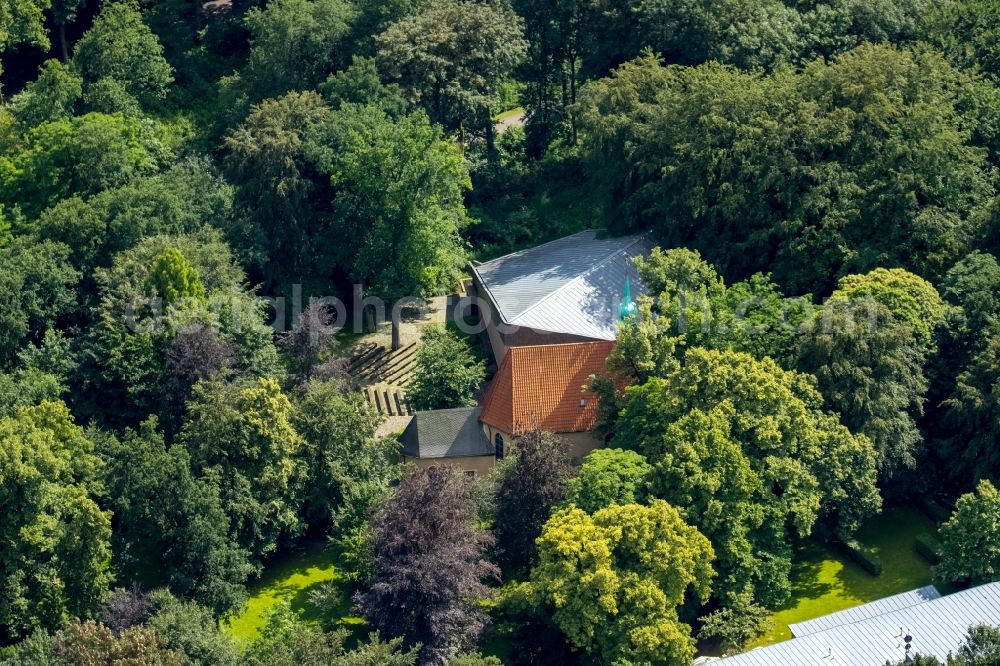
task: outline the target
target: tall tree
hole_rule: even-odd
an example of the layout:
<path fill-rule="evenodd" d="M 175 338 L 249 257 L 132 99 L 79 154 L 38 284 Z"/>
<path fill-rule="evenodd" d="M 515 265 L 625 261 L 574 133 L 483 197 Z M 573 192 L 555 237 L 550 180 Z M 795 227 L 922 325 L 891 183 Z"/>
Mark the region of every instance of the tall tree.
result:
<path fill-rule="evenodd" d="M 494 146 L 493 113 L 504 109 L 493 109 L 493 102 L 502 81 L 511 74 L 526 53 L 523 19 L 505 4 L 464 0 L 432 4 L 424 11 L 396 22 L 376 38 L 379 68 L 389 80 L 398 81 L 411 101 L 423 105 L 434 121 L 459 131 L 460 140 L 464 145 L 466 128 L 471 127 L 484 132 L 490 152 Z"/>
<path fill-rule="evenodd" d="M 72 62 L 89 84 L 114 83 L 127 95 L 144 104 L 153 104 L 166 96 L 168 86 L 173 82 L 173 69 L 163 56 L 163 48 L 156 36 L 144 22 L 137 0 L 116 0 L 104 4 L 93 25 L 76 45 Z"/>
<path fill-rule="evenodd" d="M 650 493 L 680 508 L 687 520 L 701 530 L 714 544 L 720 578 L 715 589 L 722 600 L 750 590 L 757 601 L 770 607 L 782 603 L 789 595 L 792 536 L 807 537 L 821 518 L 849 531 L 882 507 L 876 483 L 876 456 L 870 439 L 854 435 L 822 409 L 822 399 L 810 376 L 783 370 L 770 359 L 758 360 L 746 354 L 692 348 L 685 353 L 683 364 L 641 385 L 628 388 L 612 446 L 640 451 L 655 468 L 650 476 Z"/>
<path fill-rule="evenodd" d="M 969 627 L 967 639 L 958 647 L 954 654 L 950 653 L 945 665 L 935 657 L 929 657 L 918 654 L 901 662 L 896 666 L 905 666 L 909 664 L 913 666 L 992 666 L 1000 662 L 1000 628 L 984 625 Z"/>
<path fill-rule="evenodd" d="M 535 543 L 551 513 L 566 498 L 568 481 L 573 472 L 564 449 L 550 433 L 534 430 L 521 437 L 512 451 L 511 459 L 504 462 L 495 495 L 497 518 L 492 525 L 499 561 L 508 573 L 522 572 L 535 558 Z"/>
<path fill-rule="evenodd" d="M 957 502 L 955 510 L 950 519 L 941 526 L 941 560 L 934 572 L 938 579 L 949 582 L 970 582 L 975 584 L 1000 580 L 1000 492 L 989 480 L 982 480 L 974 492 L 962 495 Z"/>
<path fill-rule="evenodd" d="M 638 503 L 645 497 L 647 478 L 653 469 L 643 456 L 633 451 L 612 448 L 594 450 L 585 458 L 577 476 L 569 480 L 567 498 L 568 502 L 589 513 L 593 513 L 608 506 Z"/>
<path fill-rule="evenodd" d="M 684 521 L 679 511 L 665 502 L 656 499 L 648 506 L 630 504 L 602 509 L 591 516 L 576 507 L 560 510 L 546 523 L 538 541 L 539 563 L 531 572 L 531 580 L 514 593 L 526 596 L 540 613 L 548 613 L 574 646 L 604 663 L 652 663 L 675 664 L 690 663 L 696 652 L 689 628 L 678 617 L 678 608 L 692 596 L 703 602 L 710 598 L 713 551 L 708 539 Z"/>
<path fill-rule="evenodd" d="M 912 330 L 921 351 L 926 354 L 933 352 L 935 331 L 945 320 L 948 307 L 932 284 L 907 270 L 878 268 L 865 275 L 849 275 L 841 278 L 830 299 L 850 301 L 865 298 L 870 298 L 884 305 L 892 316 Z"/>
<path fill-rule="evenodd" d="M 712 63 L 690 68 L 665 68 L 651 55 L 623 65 L 612 77 L 588 85 L 577 108 L 594 177 L 607 194 L 616 227 L 654 225 L 665 243 L 697 248 L 731 281 L 770 269 L 781 288 L 797 292 L 828 293 L 837 275 L 870 270 L 878 266 L 902 266 L 927 278 L 938 278 L 960 255 L 993 188 L 984 150 L 976 147 L 962 121 L 961 74 L 931 49 L 863 45 L 828 62 L 814 61 L 798 72 L 784 68 L 769 76 L 741 72 Z"/>
<path fill-rule="evenodd" d="M 154 258 L 145 281 L 145 291 L 152 296 L 162 299 L 165 308 L 184 299 L 195 300 L 205 300 L 205 288 L 196 269 L 184 255 L 182 251 L 175 247 L 167 247 Z"/>
<path fill-rule="evenodd" d="M 0 365 L 11 362 L 18 349 L 28 340 L 40 341 L 45 330 L 51 328 L 60 317 L 71 312 L 75 301 L 74 287 L 80 275 L 68 264 L 69 248 L 61 243 L 47 241 L 39 242 L 29 237 L 21 237 L 6 247 L 0 248 Z"/>
<path fill-rule="evenodd" d="M 383 419 L 360 393 L 344 393 L 336 382 L 314 380 L 307 384 L 296 402 L 292 423 L 304 439 L 303 456 L 307 461 L 309 478 L 305 498 L 304 513 L 312 526 L 332 527 L 341 535 L 360 529 L 374 504 L 388 493 L 390 482 L 396 479 L 398 473 L 392 459 L 398 445 L 391 438 L 379 438 L 376 433 Z"/>
<path fill-rule="evenodd" d="M 305 91 L 315 87 L 340 65 L 346 64 L 347 58 L 342 43 L 349 29 L 355 13 L 352 3 L 341 0 L 279 0 L 267 3 L 264 8 L 255 7 L 247 12 L 244 22 L 250 34 L 251 51 L 247 65 L 242 75 L 245 79 L 251 102 L 256 102 L 292 91 Z"/>
<path fill-rule="evenodd" d="M 67 27 L 75 21 L 80 11 L 86 4 L 88 0 L 53 0 L 52 7 L 52 17 L 57 26 L 59 41 L 60 55 L 63 62 L 68 62 L 70 58 L 70 53 L 67 35 Z"/>
<path fill-rule="evenodd" d="M 102 494 L 101 461 L 94 453 L 94 443 L 76 423 L 62 403 L 45 402 L 40 405 L 22 409 L 16 416 L 0 419 L 0 542 L 0 629 L 7 638 L 19 638 L 37 628 L 56 628 L 72 617 L 94 617 L 113 575 L 109 569 L 111 528 L 109 514 L 99 508 L 96 499 Z"/>
<path fill-rule="evenodd" d="M 923 439 L 915 421 L 923 412 L 924 399 L 928 386 L 923 369 L 924 354 L 908 323 L 897 320 L 885 306 L 869 298 L 859 298 L 851 301 L 831 299 L 798 343 L 795 367 L 816 377 L 827 408 L 841 415 L 842 422 L 853 432 L 866 435 L 874 442 L 881 474 L 889 478 L 901 469 L 915 467 L 917 447 Z"/>
<path fill-rule="evenodd" d="M 314 132 L 311 149 L 322 171 L 328 174 L 334 190 L 332 214 L 336 222 L 332 231 L 345 241 L 340 248 L 342 265 L 350 266 L 350 277 L 367 291 L 394 305 L 409 297 L 423 297 L 450 289 L 459 274 L 466 250 L 458 232 L 469 223 L 462 197 L 471 182 L 459 148 L 444 140 L 438 127 L 431 124 L 421 111 L 395 119 L 378 107 L 345 104 Z M 393 317 L 393 346 L 398 348 L 398 317 Z"/>
<path fill-rule="evenodd" d="M 142 579 L 145 585 L 165 584 L 177 595 L 194 599 L 219 614 L 238 608 L 245 599 L 244 583 L 252 571 L 247 552 L 234 542 L 229 529 L 230 519 L 222 509 L 218 488 L 212 481 L 193 478 L 189 455 L 182 446 L 167 447 L 161 434 L 157 432 L 155 418 L 145 422 L 139 432 L 128 431 L 122 443 L 104 452 L 109 461 L 106 476 L 109 500 L 114 513 L 115 564 L 125 581 Z"/>
<path fill-rule="evenodd" d="M 676 337 L 673 342 L 681 346 L 692 346 L 748 352 L 759 358 L 768 356 L 780 362 L 790 357 L 796 334 L 814 313 L 808 297 L 784 298 L 768 275 L 754 274 L 750 279 L 727 286 L 714 267 L 707 263 L 698 252 L 682 248 L 665 250 L 654 248 L 649 257 L 636 259 L 636 267 L 651 297 L 650 310 L 661 322 L 649 330 Z M 640 309 L 639 318 L 643 318 L 644 312 Z"/>
<path fill-rule="evenodd" d="M 179 438 L 180 443 L 188 450 L 196 474 L 218 484 L 223 509 L 230 518 L 232 534 L 241 547 L 246 548 L 257 565 L 268 554 L 274 552 L 280 540 L 298 535 L 303 530 L 299 517 L 306 471 L 300 457 L 303 441 L 291 424 L 292 406 L 276 382 L 270 379 L 228 386 L 217 381 L 197 384 Z"/>
<path fill-rule="evenodd" d="M 995 445 L 996 437 L 1000 436 L 1000 328 L 993 326 L 985 332 L 985 341 L 981 350 L 974 354 L 965 369 L 957 376 L 954 391 L 943 404 L 946 410 L 944 417 L 945 434 L 941 442 L 940 456 L 946 465 L 949 476 L 965 485 L 971 479 L 996 478 L 1000 470 L 1000 453 Z"/>
<path fill-rule="evenodd" d="M 486 616 L 480 601 L 488 595 L 487 581 L 498 578 L 498 569 L 486 559 L 485 552 L 492 541 L 490 534 L 476 526 L 477 514 L 471 494 L 471 484 L 457 469 L 450 466 L 435 466 L 408 473 L 371 521 L 372 579 L 370 588 L 356 595 L 357 606 L 375 628 L 384 633 L 402 636 L 409 647 L 421 643 L 421 663 L 443 664 L 464 646 L 473 644 L 485 624 Z"/>
<path fill-rule="evenodd" d="M 133 248 L 143 238 L 159 234 L 180 234 L 193 233 L 207 226 L 227 227 L 232 214 L 233 187 L 224 182 L 211 162 L 205 158 L 187 158 L 154 175 L 130 179 L 125 185 L 102 191 L 93 196 L 72 196 L 45 210 L 30 227 L 40 238 L 64 242 L 72 248 L 72 264 L 84 274 L 84 284 L 88 291 L 94 292 L 92 273 L 98 267 L 109 267 L 115 254 Z"/>
<path fill-rule="evenodd" d="M 442 327 L 433 327 L 425 330 L 417 356 L 411 384 L 407 391 L 408 402 L 417 410 L 429 410 L 471 406 L 475 404 L 475 396 L 486 376 L 485 363 L 473 354 L 468 342 L 454 333 Z"/>
<path fill-rule="evenodd" d="M 322 97 L 313 92 L 291 93 L 276 99 L 267 100 L 252 108 L 246 120 L 225 138 L 227 173 L 236 186 L 236 207 L 238 212 L 227 229 L 230 240 L 243 257 L 272 288 L 283 287 L 285 282 L 322 278 L 328 282 L 336 263 L 329 248 L 315 240 L 335 233 L 330 223 L 317 213 L 322 210 L 323 183 L 305 149 L 305 137 L 331 112 Z"/>
<path fill-rule="evenodd" d="M 15 119 L 25 128 L 31 128 L 46 122 L 68 118 L 74 115 L 75 108 L 82 95 L 83 89 L 82 79 L 70 66 L 55 60 L 47 60 L 41 67 L 38 77 L 26 85 L 24 89 L 10 100 L 10 109 Z"/>
<path fill-rule="evenodd" d="M 0 0 L 0 56 L 22 44 L 30 44 L 46 48 L 50 45 L 44 25 L 44 13 L 50 6 L 50 0 Z M 1 90 L 0 92 L 0 103 L 4 102 Z M 2 72 L 2 61 L 0 61 L 0 72 Z"/>
<path fill-rule="evenodd" d="M 106 189 L 123 186 L 133 179 L 157 172 L 172 156 L 162 140 L 161 126 L 154 122 L 97 113 L 44 123 L 27 132 L 0 162 L 0 202 L 18 206 L 29 220 L 37 217 L 43 210 L 73 195 L 90 196 Z"/>

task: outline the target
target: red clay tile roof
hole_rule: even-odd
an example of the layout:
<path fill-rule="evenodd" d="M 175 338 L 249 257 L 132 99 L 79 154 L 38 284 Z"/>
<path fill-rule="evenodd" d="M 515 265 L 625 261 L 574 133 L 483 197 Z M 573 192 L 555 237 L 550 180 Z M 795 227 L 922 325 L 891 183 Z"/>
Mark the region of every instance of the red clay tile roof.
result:
<path fill-rule="evenodd" d="M 591 392 L 584 393 L 580 390 L 591 374 L 605 373 L 605 361 L 615 344 L 610 341 L 515 347 L 509 349 L 491 385 L 483 399 L 481 421 L 510 434 L 521 434 L 536 427 L 553 432 L 583 432 L 593 428 L 596 421 L 597 397 Z M 581 406 L 581 399 L 585 400 L 585 405 Z"/>

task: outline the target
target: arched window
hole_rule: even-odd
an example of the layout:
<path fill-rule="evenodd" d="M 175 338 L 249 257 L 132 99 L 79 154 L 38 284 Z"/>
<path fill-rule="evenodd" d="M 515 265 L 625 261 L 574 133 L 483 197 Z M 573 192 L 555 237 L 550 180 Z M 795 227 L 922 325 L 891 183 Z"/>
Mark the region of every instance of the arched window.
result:
<path fill-rule="evenodd" d="M 495 456 L 496 460 L 502 460 L 504 457 L 504 441 L 502 436 L 500 433 L 496 433 L 494 441 L 495 445 Z"/>

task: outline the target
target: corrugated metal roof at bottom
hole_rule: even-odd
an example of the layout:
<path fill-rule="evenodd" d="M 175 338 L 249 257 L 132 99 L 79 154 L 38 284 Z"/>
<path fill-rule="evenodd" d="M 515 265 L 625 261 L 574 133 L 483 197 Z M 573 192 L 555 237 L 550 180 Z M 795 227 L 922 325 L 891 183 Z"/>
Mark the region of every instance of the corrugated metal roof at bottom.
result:
<path fill-rule="evenodd" d="M 1000 627 L 1000 583 L 991 583 L 912 606 L 885 613 L 857 622 L 843 625 L 721 660 L 717 663 L 726 666 L 877 666 L 903 661 L 905 655 L 903 636 L 912 635 L 912 652 L 944 659 L 962 644 L 970 627 L 983 624 Z"/>
<path fill-rule="evenodd" d="M 826 615 L 822 617 L 788 626 L 794 637 L 801 637 L 843 625 L 858 622 L 866 619 L 940 598 L 941 594 L 933 585 L 895 595 Z"/>

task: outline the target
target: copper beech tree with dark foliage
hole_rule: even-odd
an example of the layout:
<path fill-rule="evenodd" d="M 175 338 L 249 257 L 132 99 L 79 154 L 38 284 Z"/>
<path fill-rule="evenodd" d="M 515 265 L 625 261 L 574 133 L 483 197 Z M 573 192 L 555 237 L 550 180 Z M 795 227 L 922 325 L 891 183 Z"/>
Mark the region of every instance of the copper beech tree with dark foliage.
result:
<path fill-rule="evenodd" d="M 386 635 L 403 636 L 407 645 L 422 645 L 420 663 L 425 664 L 446 664 L 460 648 L 474 644 L 486 624 L 487 616 L 480 602 L 490 594 L 488 583 L 499 579 L 499 569 L 487 559 L 486 552 L 494 541 L 490 533 L 476 527 L 478 516 L 472 493 L 472 483 L 452 466 L 435 466 L 412 471 L 403 478 L 393 494 L 376 513 L 371 522 L 372 581 L 369 589 L 355 596 L 358 607 L 372 626 Z"/>

